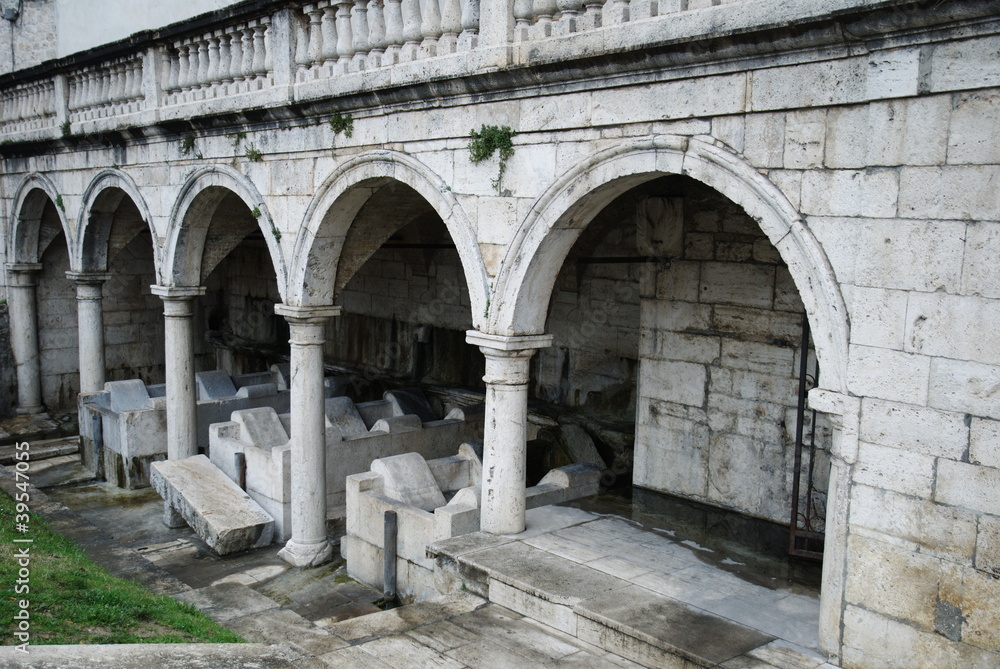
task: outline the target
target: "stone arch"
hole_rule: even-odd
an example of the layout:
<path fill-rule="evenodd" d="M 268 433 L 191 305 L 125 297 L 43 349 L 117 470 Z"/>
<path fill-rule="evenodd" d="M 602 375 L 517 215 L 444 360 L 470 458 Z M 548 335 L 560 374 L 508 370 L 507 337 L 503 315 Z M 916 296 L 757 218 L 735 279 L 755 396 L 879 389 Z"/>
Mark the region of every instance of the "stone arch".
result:
<path fill-rule="evenodd" d="M 216 210 L 227 196 L 234 194 L 253 212 L 265 239 L 277 279 L 278 288 L 283 298 L 287 279 L 286 265 L 281 247 L 273 232 L 276 228 L 263 197 L 251 180 L 234 169 L 226 166 L 214 165 L 197 170 L 190 176 L 182 187 L 171 212 L 167 230 L 162 266 L 159 275 L 161 284 L 169 286 L 197 286 L 203 279 L 202 262 L 209 225 Z"/>
<path fill-rule="evenodd" d="M 291 303 L 302 305 L 332 304 L 339 260 L 349 230 L 358 212 L 377 189 L 393 181 L 397 181 L 411 188 L 427 201 L 444 223 L 457 249 L 469 289 L 473 323 L 480 327 L 488 300 L 489 284 L 474 229 L 463 209 L 444 181 L 428 167 L 413 157 L 396 151 L 380 150 L 357 156 L 349 160 L 326 179 L 307 210 L 300 235 L 296 242 L 290 283 L 287 294 Z"/>
<path fill-rule="evenodd" d="M 27 176 L 20 184 L 15 194 L 8 243 L 8 261 L 16 263 L 37 263 L 40 257 L 39 238 L 41 231 L 41 221 L 45 206 L 49 202 L 53 203 L 61 228 L 72 254 L 74 235 L 64 210 L 57 205 L 62 201 L 56 185 L 46 176 L 39 173 L 34 173 Z"/>
<path fill-rule="evenodd" d="M 488 328 L 490 333 L 505 335 L 535 334 L 543 332 L 550 295 L 557 275 L 571 247 L 595 214 L 619 195 L 652 178 L 667 175 L 686 175 L 706 184 L 740 206 L 755 219 L 787 265 L 807 311 L 818 356 L 823 366 L 822 387 L 846 392 L 849 327 L 845 305 L 831 265 L 818 241 L 786 197 L 773 183 L 729 149 L 708 138 L 665 136 L 633 140 L 597 154 L 566 172 L 540 196 L 518 230 L 498 273 Z"/>
<path fill-rule="evenodd" d="M 105 271 L 109 262 L 108 253 L 108 243 L 111 232 L 111 219 L 124 197 L 128 197 L 137 208 L 143 221 L 155 240 L 156 235 L 152 225 L 152 217 L 148 205 L 133 180 L 125 173 L 116 169 L 102 169 L 91 182 L 84 194 L 81 208 L 77 221 L 76 238 L 78 242 L 73 258 L 74 270 L 86 272 L 98 272 Z M 160 257 L 160 250 L 154 242 L 154 262 L 159 269 Z"/>

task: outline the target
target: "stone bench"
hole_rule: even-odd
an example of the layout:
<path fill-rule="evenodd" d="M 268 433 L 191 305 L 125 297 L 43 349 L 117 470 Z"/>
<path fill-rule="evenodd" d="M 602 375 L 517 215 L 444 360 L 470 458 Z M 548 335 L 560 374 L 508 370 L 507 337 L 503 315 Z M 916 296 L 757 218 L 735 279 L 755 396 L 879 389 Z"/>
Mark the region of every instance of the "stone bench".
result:
<path fill-rule="evenodd" d="M 151 466 L 151 484 L 164 500 L 164 522 L 171 527 L 180 526 L 183 520 L 219 556 L 270 545 L 274 536 L 274 521 L 265 511 L 204 455 L 197 455 L 185 459 L 154 462 Z"/>

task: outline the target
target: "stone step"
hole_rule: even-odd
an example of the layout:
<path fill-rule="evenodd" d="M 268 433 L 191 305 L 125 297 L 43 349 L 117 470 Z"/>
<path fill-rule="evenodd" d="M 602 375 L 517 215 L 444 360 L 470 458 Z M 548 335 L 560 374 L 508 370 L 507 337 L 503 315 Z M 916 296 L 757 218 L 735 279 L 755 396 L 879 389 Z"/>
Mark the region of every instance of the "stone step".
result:
<path fill-rule="evenodd" d="M 647 667 L 713 667 L 772 643 L 774 637 L 605 573 L 518 541 L 478 532 L 428 546 L 428 555 L 435 558 L 435 575 L 438 582 L 450 587 L 471 591 L 520 614 Z"/>
<path fill-rule="evenodd" d="M 47 414 L 36 414 L 15 416 L 3 419 L 0 423 L 0 445 L 10 445 L 26 441 L 33 444 L 40 440 L 54 438 L 60 435 L 62 425 Z"/>
<path fill-rule="evenodd" d="M 204 455 L 197 455 L 185 459 L 154 462 L 151 466 L 151 484 L 165 501 L 165 519 L 170 526 L 177 526 L 175 515 L 179 515 L 213 551 L 221 555 L 257 548 L 271 544 L 274 533 L 274 521 L 268 514 Z"/>
<path fill-rule="evenodd" d="M 29 461 L 38 461 L 58 456 L 74 454 L 79 452 L 79 436 L 35 441 L 30 441 L 27 451 Z M 15 444 L 0 445 L 0 464 L 5 466 L 13 464 L 17 461 L 16 456 L 17 450 Z"/>

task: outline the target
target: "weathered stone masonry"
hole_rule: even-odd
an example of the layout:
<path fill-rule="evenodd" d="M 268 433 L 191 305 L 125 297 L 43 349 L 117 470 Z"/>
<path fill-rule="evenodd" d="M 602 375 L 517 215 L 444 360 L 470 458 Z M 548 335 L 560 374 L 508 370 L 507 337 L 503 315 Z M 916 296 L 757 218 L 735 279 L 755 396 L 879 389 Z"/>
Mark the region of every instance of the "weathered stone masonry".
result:
<path fill-rule="evenodd" d="M 314 400 L 323 375 L 318 362 L 345 342 L 365 359 L 391 342 L 393 319 L 404 360 L 424 324 L 454 343 L 484 366 L 487 403 L 482 524 L 490 532 L 523 529 L 524 414 L 529 394 L 570 405 L 635 412 L 637 484 L 776 519 L 787 503 L 789 409 L 794 393 L 801 312 L 808 316 L 821 377 L 808 399 L 830 424 L 821 643 L 845 667 L 996 666 L 1000 660 L 1000 276 L 1000 16 L 992 2 L 877 2 L 610 2 L 606 7 L 489 2 L 442 3 L 441 23 L 414 21 L 412 0 L 338 5 L 251 2 L 181 26 L 0 77 L 0 177 L 8 305 L 21 411 L 69 401 L 89 371 L 72 354 L 103 339 L 108 379 L 135 374 L 167 382 L 171 457 L 189 443 L 194 368 L 222 363 L 201 339 L 211 308 L 225 309 L 229 324 L 246 322 L 248 257 L 268 258 L 252 297 L 275 300 L 292 339 L 294 431 L 306 435 L 292 456 L 297 487 L 287 558 L 300 565 L 323 560 L 321 410 Z M 467 135 L 484 124 L 512 127 L 515 151 L 497 192 L 495 160 L 472 166 Z M 103 332 L 87 330 L 95 304 L 65 273 L 110 274 L 102 286 Z M 455 247 L 423 256 L 389 245 L 414 242 L 413 230 L 443 230 Z M 337 321 L 364 318 L 378 338 L 362 343 Z M 243 337 L 285 337 L 283 328 L 256 318 Z M 336 134 L 328 122 L 335 113 L 353 115 L 353 132 Z M 622 254 L 654 260 L 603 265 L 586 260 Z M 138 334 L 154 348 L 122 348 Z"/>

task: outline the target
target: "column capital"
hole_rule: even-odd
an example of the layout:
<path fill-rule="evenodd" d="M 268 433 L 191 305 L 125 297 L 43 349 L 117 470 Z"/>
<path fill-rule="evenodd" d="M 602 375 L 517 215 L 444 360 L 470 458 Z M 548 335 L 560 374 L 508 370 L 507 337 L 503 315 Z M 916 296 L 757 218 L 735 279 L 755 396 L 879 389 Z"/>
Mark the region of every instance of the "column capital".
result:
<path fill-rule="evenodd" d="M 831 455 L 849 465 L 857 461 L 859 453 L 861 405 L 862 398 L 822 388 L 814 388 L 808 392 L 808 402 L 809 408 L 825 414 L 834 428 L 833 442 L 831 448 Z"/>
<path fill-rule="evenodd" d="M 291 324 L 313 325 L 318 324 L 323 324 L 328 318 L 339 316 L 342 310 L 341 306 L 337 305 L 309 306 L 311 305 L 288 305 L 283 303 L 275 304 L 275 313 L 285 318 Z"/>
<path fill-rule="evenodd" d="M 7 263 L 6 266 L 8 273 L 12 281 L 11 287 L 31 287 L 37 285 L 38 278 L 38 274 L 44 266 L 40 263 Z"/>
<path fill-rule="evenodd" d="M 151 293 L 160 297 L 165 301 L 187 300 L 204 295 L 206 292 L 206 287 L 200 286 L 163 286 L 155 284 L 151 286 Z"/>
<path fill-rule="evenodd" d="M 503 357 L 511 357 L 520 354 L 526 354 L 530 357 L 536 349 L 551 347 L 554 335 L 544 334 L 516 335 L 497 335 L 485 333 L 477 330 L 468 330 L 466 339 L 467 343 L 477 346 L 482 350 L 484 354 L 489 355 L 493 352 L 507 355 Z"/>
<path fill-rule="evenodd" d="M 74 282 L 78 285 L 100 285 L 110 279 L 113 274 L 106 272 L 83 272 L 67 271 L 65 274 L 68 279 Z"/>
<path fill-rule="evenodd" d="M 27 273 L 38 272 L 43 269 L 42 263 L 6 263 L 7 271 L 13 273 Z"/>

